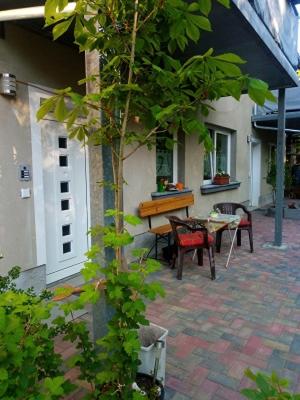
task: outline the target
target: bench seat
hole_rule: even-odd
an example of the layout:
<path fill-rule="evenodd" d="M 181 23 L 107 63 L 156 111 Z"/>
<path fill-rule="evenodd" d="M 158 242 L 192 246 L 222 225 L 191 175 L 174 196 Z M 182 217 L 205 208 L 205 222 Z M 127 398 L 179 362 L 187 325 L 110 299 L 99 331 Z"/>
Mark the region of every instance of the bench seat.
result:
<path fill-rule="evenodd" d="M 160 235 L 164 235 L 172 232 L 172 229 L 170 224 L 166 224 L 153 228 L 149 229 L 149 232 L 155 234 Z"/>
<path fill-rule="evenodd" d="M 166 198 L 149 201 L 141 202 L 139 206 L 139 216 L 143 218 L 147 217 L 149 225 L 149 232 L 155 235 L 155 242 L 151 249 L 150 248 L 149 255 L 152 250 L 155 246 L 155 258 L 157 258 L 158 246 L 158 242 L 162 241 L 167 242 L 169 248 L 170 246 L 172 229 L 170 224 L 166 224 L 154 227 L 152 227 L 152 222 L 151 218 L 159 215 L 168 213 L 171 211 L 177 210 L 185 208 L 187 217 L 189 215 L 188 211 L 188 207 L 194 204 L 194 195 L 189 193 L 180 195 L 172 196 Z"/>

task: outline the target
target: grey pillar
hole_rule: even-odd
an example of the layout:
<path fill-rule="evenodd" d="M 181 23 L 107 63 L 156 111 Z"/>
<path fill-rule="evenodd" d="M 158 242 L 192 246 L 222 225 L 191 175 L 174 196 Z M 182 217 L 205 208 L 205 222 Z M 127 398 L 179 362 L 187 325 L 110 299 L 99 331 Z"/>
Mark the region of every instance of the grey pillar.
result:
<path fill-rule="evenodd" d="M 285 89 L 279 89 L 278 102 L 278 116 L 277 139 L 276 164 L 276 187 L 275 220 L 275 229 L 274 246 L 282 246 L 282 233 L 283 211 L 284 189 L 284 174 L 285 146 Z"/>

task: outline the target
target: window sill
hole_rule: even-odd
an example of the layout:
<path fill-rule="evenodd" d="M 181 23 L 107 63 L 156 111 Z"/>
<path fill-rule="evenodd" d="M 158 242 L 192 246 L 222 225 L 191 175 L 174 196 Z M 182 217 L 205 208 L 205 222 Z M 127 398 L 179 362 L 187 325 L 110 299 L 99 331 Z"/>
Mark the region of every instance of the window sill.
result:
<path fill-rule="evenodd" d="M 203 185 L 200 187 L 202 195 L 203 194 L 209 194 L 219 192 L 236 189 L 240 187 L 241 182 L 236 181 L 234 182 L 230 182 L 229 184 L 221 185 L 209 184 Z"/>
<path fill-rule="evenodd" d="M 182 194 L 192 193 L 192 190 L 188 188 L 186 188 L 182 190 L 169 191 L 159 192 L 152 192 L 151 194 L 152 200 L 160 199 L 168 197 L 177 196 L 184 195 Z"/>

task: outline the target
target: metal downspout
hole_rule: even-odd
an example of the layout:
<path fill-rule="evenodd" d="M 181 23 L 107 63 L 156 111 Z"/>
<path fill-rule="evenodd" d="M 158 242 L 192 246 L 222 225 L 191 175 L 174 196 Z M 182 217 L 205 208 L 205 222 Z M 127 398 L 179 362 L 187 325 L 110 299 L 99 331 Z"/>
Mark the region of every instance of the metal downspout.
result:
<path fill-rule="evenodd" d="M 277 139 L 276 164 L 277 165 L 276 172 L 276 188 L 275 211 L 275 226 L 274 241 L 274 245 L 280 247 L 282 244 L 282 233 L 283 211 L 284 187 L 284 169 L 285 147 L 285 89 L 281 88 L 283 89 L 279 89 L 278 104 L 278 116 Z"/>

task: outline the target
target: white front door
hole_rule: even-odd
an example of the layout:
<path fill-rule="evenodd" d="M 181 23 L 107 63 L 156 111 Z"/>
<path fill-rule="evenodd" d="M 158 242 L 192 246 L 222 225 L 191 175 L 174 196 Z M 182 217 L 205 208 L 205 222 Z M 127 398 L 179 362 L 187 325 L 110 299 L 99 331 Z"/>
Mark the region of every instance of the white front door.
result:
<path fill-rule="evenodd" d="M 258 141 L 253 140 L 251 144 L 251 167 L 252 165 L 251 172 L 251 205 L 254 206 L 258 206 L 259 204 L 259 200 L 261 192 L 261 143 Z"/>
<path fill-rule="evenodd" d="M 88 158 L 88 149 L 75 140 L 68 139 L 66 130 L 63 125 L 49 118 L 37 123 L 35 119 L 35 114 L 42 98 L 46 96 L 42 93 L 32 92 L 31 97 L 31 113 L 32 135 L 33 165 L 32 164 L 37 244 L 37 261 L 38 265 L 46 264 L 46 283 L 48 284 L 67 277 L 79 272 L 86 258 L 84 254 L 88 250 L 89 242 L 87 232 L 89 228 L 89 221 Z"/>
<path fill-rule="evenodd" d="M 88 228 L 87 199 L 86 158 L 86 149 L 77 141 L 68 139 L 67 134 L 63 126 L 54 121 L 42 121 L 42 125 L 43 173 L 45 212 L 46 244 L 47 264 L 46 262 L 47 284 L 79 272 L 85 259 L 84 253 L 88 250 L 88 238 L 87 234 Z"/>

